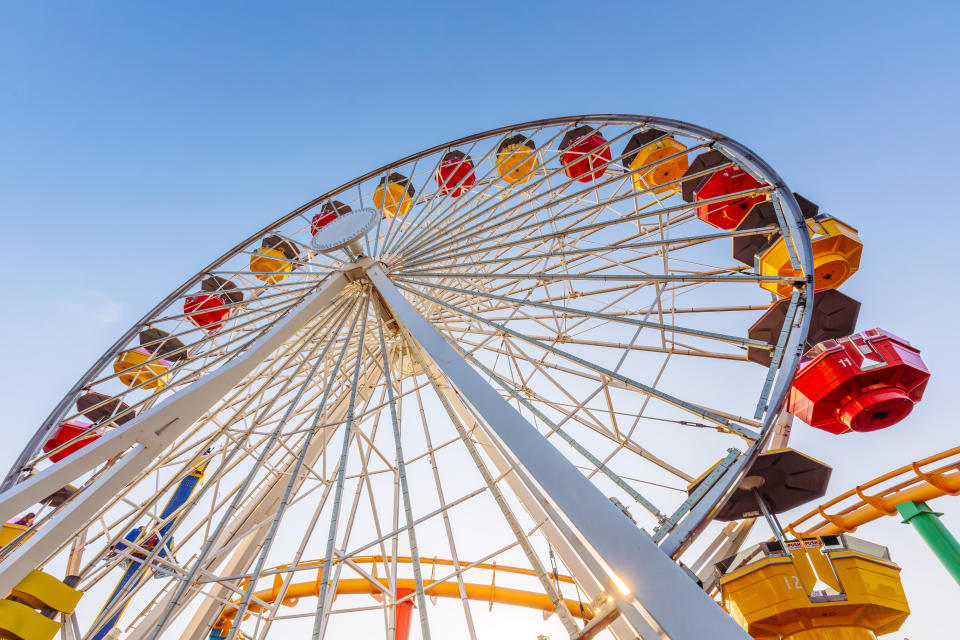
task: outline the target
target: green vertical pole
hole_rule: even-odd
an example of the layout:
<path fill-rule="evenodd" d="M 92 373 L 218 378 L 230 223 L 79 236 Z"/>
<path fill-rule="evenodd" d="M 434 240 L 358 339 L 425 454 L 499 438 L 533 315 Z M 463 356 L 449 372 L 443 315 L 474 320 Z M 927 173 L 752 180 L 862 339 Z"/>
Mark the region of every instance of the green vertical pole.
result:
<path fill-rule="evenodd" d="M 907 501 L 896 506 L 899 513 L 904 518 L 903 522 L 911 525 L 917 531 L 955 580 L 960 584 L 960 544 L 940 520 L 941 513 L 934 512 L 926 503 L 922 502 Z"/>

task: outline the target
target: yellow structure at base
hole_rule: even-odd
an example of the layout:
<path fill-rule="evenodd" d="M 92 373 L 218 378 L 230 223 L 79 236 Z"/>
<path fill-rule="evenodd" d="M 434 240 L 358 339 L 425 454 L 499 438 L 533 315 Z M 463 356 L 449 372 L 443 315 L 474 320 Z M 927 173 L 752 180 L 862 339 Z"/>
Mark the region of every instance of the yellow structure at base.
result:
<path fill-rule="evenodd" d="M 810 236 L 814 259 L 814 291 L 837 288 L 858 270 L 863 246 L 856 229 L 830 216 L 819 216 L 806 222 Z M 795 277 L 802 275 L 792 268 L 785 238 L 781 235 L 772 245 L 758 254 L 759 274 L 766 276 Z M 789 297 L 793 289 L 792 284 L 779 282 L 762 282 L 762 287 L 782 297 Z"/>
<path fill-rule="evenodd" d="M 4 547 L 18 537 L 22 533 L 28 529 L 29 527 L 25 525 L 20 525 L 9 523 L 4 523 L 0 529 L 0 548 Z M 29 535 L 26 539 L 29 539 Z"/>
<path fill-rule="evenodd" d="M 883 547 L 845 536 L 830 537 L 839 541 L 823 548 L 806 546 L 784 553 L 777 551 L 760 554 L 759 558 L 732 570 L 721 578 L 720 587 L 723 606 L 756 640 L 873 640 L 876 636 L 897 631 L 910 613 L 899 577 L 900 568 L 889 560 Z M 828 589 L 813 591 L 817 579 L 826 584 Z"/>
<path fill-rule="evenodd" d="M 55 577 L 38 570 L 33 570 L 12 590 L 11 594 L 36 609 L 50 607 L 64 613 L 72 613 L 83 594 L 79 591 L 71 588 Z"/>
<path fill-rule="evenodd" d="M 10 600 L 0 600 L 0 638 L 18 640 L 52 640 L 63 625 L 42 615 L 37 611 L 24 604 Z"/>
<path fill-rule="evenodd" d="M 406 186 L 395 182 L 391 182 L 386 185 L 386 189 L 382 183 L 376 187 L 373 197 L 374 204 L 377 209 L 382 209 L 384 218 L 392 218 L 398 215 L 405 215 L 409 210 L 412 205 L 412 199 L 410 195 L 409 190 Z"/>
<path fill-rule="evenodd" d="M 169 361 L 159 358 L 144 348 L 139 348 L 121 353 L 114 362 L 113 369 L 122 383 L 128 386 L 135 386 L 143 383 L 143 389 L 161 389 L 169 382 L 170 376 L 168 372 L 172 365 Z"/>
<path fill-rule="evenodd" d="M 72 613 L 83 594 L 50 575 L 35 569 L 29 573 L 11 592 L 10 596 L 18 600 L 0 600 L 0 638 L 30 640 L 52 640 L 60 629 L 62 624 L 41 614 L 37 609 L 50 608 L 65 614 Z"/>
<path fill-rule="evenodd" d="M 251 254 L 250 269 L 258 280 L 271 284 L 275 284 L 283 280 L 292 269 L 292 264 L 280 249 L 262 247 L 256 250 Z"/>
<path fill-rule="evenodd" d="M 689 165 L 687 155 L 685 154 L 658 164 L 645 171 L 634 173 L 632 177 L 634 188 L 638 191 L 676 180 L 683 176 Z M 655 163 L 664 158 L 685 151 L 687 147 L 671 137 L 663 137 L 643 147 L 639 150 L 628 168 L 631 171 L 649 164 Z M 678 191 L 682 188 L 679 182 L 675 185 L 654 188 L 653 193 L 658 194 L 670 191 Z"/>
<path fill-rule="evenodd" d="M 512 184 L 520 184 L 525 183 L 532 179 L 535 170 L 539 167 L 540 163 L 538 152 L 525 144 L 509 144 L 497 153 L 495 161 L 497 173 L 505 181 Z"/>

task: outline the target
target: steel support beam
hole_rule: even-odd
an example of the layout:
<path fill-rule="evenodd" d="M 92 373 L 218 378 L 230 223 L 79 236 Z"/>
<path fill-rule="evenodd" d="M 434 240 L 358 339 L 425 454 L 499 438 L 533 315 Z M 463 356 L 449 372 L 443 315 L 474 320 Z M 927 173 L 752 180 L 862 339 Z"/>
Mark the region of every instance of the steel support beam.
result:
<path fill-rule="evenodd" d="M 569 573 L 575 580 L 578 588 L 587 594 L 587 604 L 603 592 L 618 601 L 623 599 L 611 577 L 604 572 L 600 564 L 589 554 L 583 554 L 568 541 L 571 537 L 569 530 L 560 528 L 564 526 L 563 521 L 547 511 L 550 507 L 547 500 L 535 492 L 538 488 L 529 485 L 516 473 L 517 469 L 502 451 L 493 443 L 485 430 L 479 427 L 481 423 L 454 389 L 450 387 L 445 378 L 440 377 L 437 386 L 486 454 L 498 472 L 534 522 L 543 523 L 539 530 L 552 546 Z M 610 628 L 617 640 L 634 640 L 638 634 L 634 627 L 643 628 L 650 637 L 657 637 L 656 633 L 637 611 L 628 611 L 628 615 L 621 616 L 611 623 Z M 632 618 L 632 626 L 626 622 L 628 617 Z M 597 581 L 606 578 L 606 583 Z"/>
<path fill-rule="evenodd" d="M 644 532 L 636 527 L 581 473 L 480 376 L 413 307 L 393 284 L 379 263 L 366 268 L 367 274 L 395 316 L 451 383 L 458 394 L 482 419 L 481 424 L 491 438 L 509 457 L 519 472 L 537 484 L 543 497 L 574 538 L 568 541 L 574 546 L 582 548 L 604 567 L 609 575 L 596 577 L 601 584 L 612 580 L 621 586 L 622 596 L 641 612 L 660 637 L 679 639 L 709 637 L 718 640 L 746 640 L 750 637 L 666 555 L 656 546 Z"/>
<path fill-rule="evenodd" d="M 959 584 L 960 582 L 960 544 L 952 534 L 940 520 L 941 513 L 935 512 L 924 502 L 907 501 L 896 506 L 897 510 L 904 519 L 902 523 L 911 525 L 930 548 L 944 567 Z"/>
<path fill-rule="evenodd" d="M 124 486 L 233 388 L 269 355 L 330 304 L 349 281 L 342 273 L 336 273 L 323 280 L 316 290 L 290 311 L 241 355 L 153 408 L 60 462 L 0 494 L 0 521 L 4 521 L 119 454 L 124 454 L 115 465 L 89 486 L 57 515 L 51 523 L 37 532 L 0 564 L 0 593 L 8 593 L 30 570 L 34 569 L 64 544 Z"/>

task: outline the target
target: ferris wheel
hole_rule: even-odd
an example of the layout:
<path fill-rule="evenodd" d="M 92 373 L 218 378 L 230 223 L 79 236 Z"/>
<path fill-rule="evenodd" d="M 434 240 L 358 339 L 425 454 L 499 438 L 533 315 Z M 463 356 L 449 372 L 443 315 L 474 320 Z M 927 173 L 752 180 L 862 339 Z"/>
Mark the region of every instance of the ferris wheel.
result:
<path fill-rule="evenodd" d="M 619 638 L 748 637 L 706 594 L 680 564 L 772 433 L 806 338 L 815 276 L 804 211 L 778 175 L 748 148 L 715 132 L 678 121 L 625 114 L 547 119 L 479 133 L 408 156 L 329 191 L 243 240 L 157 304 L 94 363 L 39 427 L 5 479 L 0 517 L 34 514 L 0 549 L 0 584 L 5 594 L 38 567 L 84 593 L 65 626 L 72 637 L 94 639 L 315 637 L 491 637 L 508 620 L 532 616 L 557 637 L 586 638 L 600 632 Z M 782 265 L 772 270 L 742 259 L 743 247 L 758 238 L 779 248 Z M 776 302 L 784 319 L 768 336 L 750 335 L 749 328 Z"/>

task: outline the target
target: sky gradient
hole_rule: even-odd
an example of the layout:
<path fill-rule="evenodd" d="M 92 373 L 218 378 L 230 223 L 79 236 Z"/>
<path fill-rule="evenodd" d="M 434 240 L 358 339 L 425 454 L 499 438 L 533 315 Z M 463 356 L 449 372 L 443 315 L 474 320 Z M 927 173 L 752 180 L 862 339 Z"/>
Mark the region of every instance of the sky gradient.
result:
<path fill-rule="evenodd" d="M 892 468 L 956 445 L 957 340 L 957 206 L 952 201 L 960 139 L 956 26 L 960 11 L 954 3 L 846 3 L 688 2 L 678 6 L 627 2 L 461 3 L 172 2 L 159 4 L 38 1 L 0 4 L 0 212 L 7 259 L 0 341 L 8 365 L 0 373 L 8 446 L 0 455 L 4 470 L 57 400 L 115 338 L 164 295 L 245 236 L 313 197 L 381 164 L 453 138 L 515 122 L 579 113 L 638 113 L 681 119 L 714 129 L 744 142 L 769 162 L 794 189 L 858 228 L 865 245 L 861 269 L 842 289 L 862 302 L 859 329 L 881 326 L 917 345 L 933 375 L 925 400 L 904 423 L 880 433 L 834 437 L 797 425 L 791 445 L 834 465 L 831 497 Z M 861 529 L 857 535 L 888 546 L 902 573 L 914 614 L 895 638 L 936 640 L 960 626 L 957 586 L 907 527 L 892 517 Z M 953 531 L 960 532 L 960 501 L 944 498 L 934 504 Z"/>

